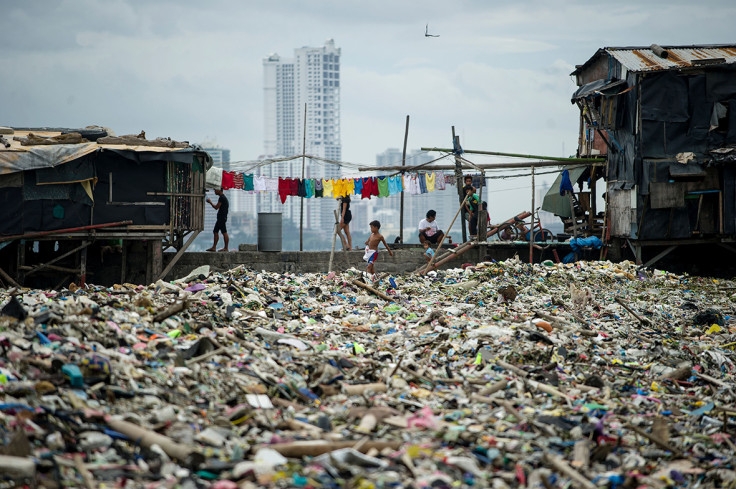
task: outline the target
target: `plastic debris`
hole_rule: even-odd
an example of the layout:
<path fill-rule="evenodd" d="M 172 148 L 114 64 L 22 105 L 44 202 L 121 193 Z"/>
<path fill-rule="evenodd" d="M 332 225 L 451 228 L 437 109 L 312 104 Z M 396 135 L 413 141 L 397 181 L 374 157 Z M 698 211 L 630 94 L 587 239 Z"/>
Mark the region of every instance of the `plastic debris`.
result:
<path fill-rule="evenodd" d="M 58 291 L 19 289 L 0 292 L 0 486 L 193 488 L 318 487 L 391 488 L 412 487 L 534 488 L 727 487 L 736 480 L 734 433 L 736 426 L 734 282 L 637 269 L 632 263 L 523 264 L 514 259 L 416 275 L 384 277 L 367 286 L 357 269 L 328 274 L 275 274 L 242 267 L 218 274 L 203 266 L 180 280 L 147 285 L 74 286 Z"/>

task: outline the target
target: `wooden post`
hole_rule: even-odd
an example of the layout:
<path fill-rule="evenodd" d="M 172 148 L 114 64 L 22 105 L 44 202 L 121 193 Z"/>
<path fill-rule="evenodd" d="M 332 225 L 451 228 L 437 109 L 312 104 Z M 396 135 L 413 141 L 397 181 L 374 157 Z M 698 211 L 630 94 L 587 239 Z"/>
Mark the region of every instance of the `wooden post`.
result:
<path fill-rule="evenodd" d="M 335 244 L 338 231 L 339 227 L 339 220 L 338 213 L 336 210 L 334 211 L 335 221 L 332 244 L 332 248 L 329 261 L 328 268 L 328 273 L 332 272 L 332 268 L 335 251 Z"/>
<path fill-rule="evenodd" d="M 487 211 L 483 209 L 483 189 L 486 183 L 485 176 L 485 171 L 481 169 L 481 183 L 479 191 L 479 204 L 477 228 L 478 233 L 479 253 L 478 262 L 484 261 L 485 256 L 487 252 L 487 233 L 488 215 Z"/>
<path fill-rule="evenodd" d="M 463 185 L 463 175 L 461 161 L 459 155 L 455 155 L 455 170 L 456 182 L 459 199 L 462 202 L 464 198 Z M 465 223 L 465 218 L 464 213 L 461 212 L 461 219 L 462 239 L 463 243 L 467 241 L 467 233 Z M 452 125 L 452 130 L 453 144 L 454 148 L 459 147 L 459 136 L 455 136 L 455 127 Z M 447 232 L 449 233 L 452 227 L 451 225 Z"/>
<path fill-rule="evenodd" d="M 81 249 L 80 270 L 80 287 L 84 287 L 86 283 L 87 267 L 87 255 L 88 249 L 86 246 Z"/>
<path fill-rule="evenodd" d="M 566 191 L 568 198 L 571 212 L 571 216 L 573 225 L 573 238 L 577 238 L 577 228 L 575 211 L 574 209 L 573 196 L 572 192 L 568 190 L 569 191 Z"/>
<path fill-rule="evenodd" d="M 302 180 L 304 180 L 305 174 L 305 154 L 306 136 L 307 114 L 307 105 L 305 102 L 304 109 L 303 138 L 302 159 Z M 301 197 L 300 204 L 300 241 L 299 250 L 303 252 L 303 233 L 304 211 L 304 197 Z"/>
<path fill-rule="evenodd" d="M 122 253 L 121 260 L 121 271 L 120 284 L 125 283 L 126 274 L 127 260 L 127 248 L 125 240 L 121 240 L 121 255 Z"/>
<path fill-rule="evenodd" d="M 403 245 L 404 215 L 404 200 L 403 179 L 404 173 L 402 170 L 401 174 L 402 182 L 402 190 L 400 198 L 400 240 Z M 405 167 L 406 152 L 408 136 L 409 124 L 410 116 L 407 114 L 406 119 L 405 134 L 403 147 L 402 160 L 402 167 Z"/>
<path fill-rule="evenodd" d="M 531 229 L 529 239 L 529 263 L 533 265 L 533 256 L 534 234 L 534 227 L 535 205 L 535 169 L 536 168 L 532 167 L 531 172 L 531 186 L 532 190 L 531 207 Z"/>

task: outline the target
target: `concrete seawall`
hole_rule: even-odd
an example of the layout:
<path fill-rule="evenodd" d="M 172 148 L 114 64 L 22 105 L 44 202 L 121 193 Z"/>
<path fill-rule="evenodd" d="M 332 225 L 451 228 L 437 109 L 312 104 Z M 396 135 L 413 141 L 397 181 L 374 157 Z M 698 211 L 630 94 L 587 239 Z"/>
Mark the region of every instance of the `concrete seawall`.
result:
<path fill-rule="evenodd" d="M 210 265 L 212 271 L 225 271 L 241 265 L 245 265 L 256 270 L 283 273 L 326 273 L 328 269 L 330 253 L 325 251 L 311 252 L 272 252 L 239 251 L 235 252 L 196 252 L 184 253 L 172 270 L 166 277 L 167 280 L 172 280 L 186 275 L 199 266 Z M 381 250 L 376 266 L 376 272 L 398 274 L 412 272 L 426 262 L 423 256 L 423 249 L 395 250 L 391 257 L 385 250 Z M 353 267 L 364 271 L 366 263 L 362 260 L 364 251 L 335 252 L 332 270 L 339 271 Z M 174 254 L 164 253 L 164 267 Z"/>
<path fill-rule="evenodd" d="M 255 270 L 263 270 L 280 273 L 327 273 L 330 255 L 330 251 L 299 252 L 295 251 L 279 252 L 238 251 L 234 252 L 185 252 L 165 279 L 172 280 L 186 275 L 199 266 L 209 265 L 212 271 L 225 271 L 241 265 L 245 265 Z M 426 263 L 422 248 L 415 247 L 395 250 L 392 257 L 382 248 L 376 266 L 377 272 L 397 274 L 410 273 Z M 486 250 L 492 258 L 499 261 L 511 258 L 517 253 L 523 261 L 528 261 L 528 243 L 495 243 Z M 364 251 L 336 251 L 333 264 L 333 271 L 339 271 L 354 267 L 360 270 L 365 270 L 365 263 L 362 259 Z M 477 262 L 480 258 L 477 250 L 472 250 L 441 267 L 441 269 L 457 267 L 466 262 Z M 549 248 L 545 251 L 535 250 L 535 261 L 554 258 Z M 569 244 L 557 243 L 554 247 L 561 248 L 560 257 L 569 251 Z M 163 262 L 165 267 L 173 257 L 174 253 L 164 253 Z"/>

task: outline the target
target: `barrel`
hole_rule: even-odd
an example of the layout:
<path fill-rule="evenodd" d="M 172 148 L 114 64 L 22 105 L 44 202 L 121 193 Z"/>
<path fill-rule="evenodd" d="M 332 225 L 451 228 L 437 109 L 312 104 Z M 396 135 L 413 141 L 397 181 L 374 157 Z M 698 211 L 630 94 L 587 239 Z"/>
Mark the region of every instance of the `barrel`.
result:
<path fill-rule="evenodd" d="M 258 213 L 258 251 L 277 252 L 282 251 L 282 213 L 264 213 Z"/>

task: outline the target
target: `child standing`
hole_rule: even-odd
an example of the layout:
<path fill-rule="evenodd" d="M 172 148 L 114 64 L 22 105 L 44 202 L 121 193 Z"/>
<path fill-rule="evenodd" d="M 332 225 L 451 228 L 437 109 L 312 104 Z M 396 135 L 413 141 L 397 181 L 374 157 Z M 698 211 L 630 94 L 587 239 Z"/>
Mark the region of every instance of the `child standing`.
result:
<path fill-rule="evenodd" d="M 378 255 L 378 245 L 382 242 L 388 251 L 390 256 L 394 256 L 391 250 L 388 246 L 383 236 L 379 232 L 381 225 L 379 221 L 375 220 L 370 223 L 371 234 L 365 244 L 366 244 L 365 253 L 363 258 L 367 263 L 367 272 L 373 276 L 375 276 L 375 271 L 374 264 Z"/>
<path fill-rule="evenodd" d="M 427 262 L 430 262 L 435 253 L 435 251 L 430 247 L 430 243 L 426 240 L 423 245 L 425 250 L 424 255 Z"/>

